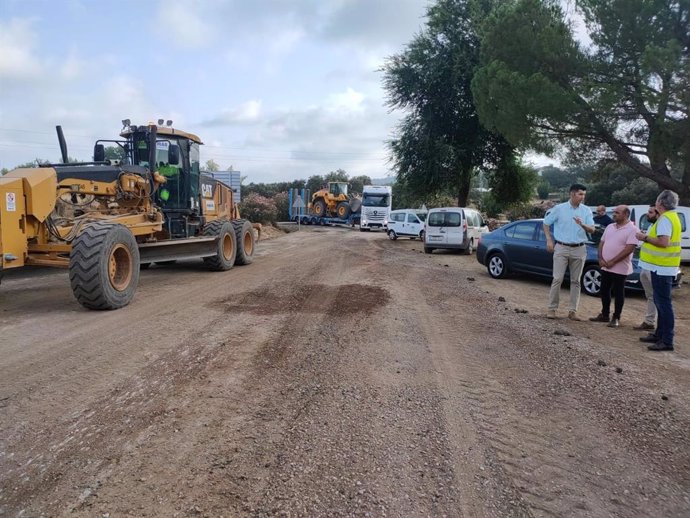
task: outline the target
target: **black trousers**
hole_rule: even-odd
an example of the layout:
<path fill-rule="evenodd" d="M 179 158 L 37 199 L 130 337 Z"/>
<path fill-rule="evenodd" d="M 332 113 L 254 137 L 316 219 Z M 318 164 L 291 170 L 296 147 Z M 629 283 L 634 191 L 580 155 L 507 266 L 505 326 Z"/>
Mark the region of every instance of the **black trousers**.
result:
<path fill-rule="evenodd" d="M 602 315 L 608 317 L 610 313 L 611 297 L 612 292 L 615 300 L 613 317 L 620 319 L 624 304 L 625 294 L 625 283 L 627 275 L 618 274 L 601 270 L 601 289 L 602 311 Z"/>

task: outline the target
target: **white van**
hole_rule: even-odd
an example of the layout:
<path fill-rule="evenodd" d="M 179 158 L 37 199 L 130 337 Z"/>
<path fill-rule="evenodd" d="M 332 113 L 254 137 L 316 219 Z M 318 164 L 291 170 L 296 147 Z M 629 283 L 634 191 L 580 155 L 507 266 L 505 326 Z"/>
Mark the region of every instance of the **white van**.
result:
<path fill-rule="evenodd" d="M 407 237 L 424 239 L 424 224 L 428 211 L 411 209 L 401 209 L 390 212 L 388 222 L 388 236 L 391 240 L 395 240 L 399 237 Z"/>
<path fill-rule="evenodd" d="M 676 208 L 681 224 L 681 263 L 690 263 L 690 207 L 680 206 Z M 640 230 L 647 231 L 651 225 L 647 219 L 647 212 L 649 205 L 627 205 L 631 212 L 630 218 Z M 607 207 L 607 214 L 611 216 L 614 206 Z"/>
<path fill-rule="evenodd" d="M 424 248 L 425 253 L 431 253 L 436 249 L 458 249 L 463 250 L 468 254 L 472 254 L 479 242 L 481 234 L 489 231 L 488 227 L 477 210 L 468 208 L 447 207 L 430 209 L 425 223 Z"/>

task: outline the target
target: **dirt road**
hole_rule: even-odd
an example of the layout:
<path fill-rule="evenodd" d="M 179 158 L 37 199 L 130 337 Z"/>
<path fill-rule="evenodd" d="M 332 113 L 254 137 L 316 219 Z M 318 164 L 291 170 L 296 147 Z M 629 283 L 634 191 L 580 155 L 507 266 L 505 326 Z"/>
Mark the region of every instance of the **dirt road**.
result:
<path fill-rule="evenodd" d="M 621 328 L 543 318 L 548 284 L 530 279 L 491 280 L 473 256 L 423 254 L 419 241 L 389 241 L 381 234 L 331 228 L 310 228 L 261 243 L 254 264 L 221 273 L 206 272 L 200 262 L 144 270 L 134 303 L 115 312 L 86 312 L 72 298 L 66 272 L 37 272 L 8 276 L 0 289 L 0 516 L 139 516 L 690 516 L 690 306 L 687 286 L 675 293 L 679 336 L 676 353 L 648 353 L 631 328 L 643 310 L 639 296 L 628 299 Z M 583 314 L 595 315 L 598 301 L 583 296 Z"/>

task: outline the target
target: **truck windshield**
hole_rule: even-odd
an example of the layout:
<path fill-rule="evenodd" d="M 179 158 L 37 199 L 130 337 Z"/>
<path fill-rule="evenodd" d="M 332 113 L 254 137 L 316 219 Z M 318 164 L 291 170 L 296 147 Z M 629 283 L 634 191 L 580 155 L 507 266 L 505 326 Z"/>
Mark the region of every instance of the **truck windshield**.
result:
<path fill-rule="evenodd" d="M 388 200 L 389 198 L 387 194 L 380 195 L 376 194 L 367 194 L 365 193 L 363 197 L 362 204 L 363 206 L 374 207 L 387 207 L 389 203 Z"/>

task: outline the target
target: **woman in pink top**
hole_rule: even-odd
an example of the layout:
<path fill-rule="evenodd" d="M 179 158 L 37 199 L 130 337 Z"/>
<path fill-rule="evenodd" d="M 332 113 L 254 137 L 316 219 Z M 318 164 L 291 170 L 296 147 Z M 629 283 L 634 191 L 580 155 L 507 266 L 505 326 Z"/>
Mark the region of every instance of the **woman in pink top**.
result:
<path fill-rule="evenodd" d="M 598 253 L 598 258 L 601 269 L 601 290 L 602 310 L 598 316 L 590 318 L 591 321 L 600 322 L 608 322 L 608 327 L 619 327 L 625 296 L 625 281 L 628 275 L 633 272 L 632 255 L 639 241 L 635 236 L 637 229 L 630 219 L 630 211 L 626 205 L 620 205 L 613 210 L 612 216 L 614 223 L 609 224 L 606 228 L 599 244 Z M 614 312 L 609 320 L 612 290 L 615 299 Z"/>

